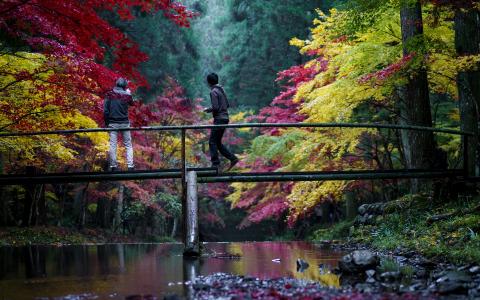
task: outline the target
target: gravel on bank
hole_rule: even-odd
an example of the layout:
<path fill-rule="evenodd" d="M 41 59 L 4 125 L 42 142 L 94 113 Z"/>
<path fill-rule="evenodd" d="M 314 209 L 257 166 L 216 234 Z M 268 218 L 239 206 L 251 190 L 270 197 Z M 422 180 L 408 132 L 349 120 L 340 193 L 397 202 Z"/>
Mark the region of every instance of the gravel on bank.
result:
<path fill-rule="evenodd" d="M 440 299 L 437 295 L 433 295 L 426 292 L 396 294 L 392 293 L 363 293 L 353 290 L 327 288 L 316 282 L 289 278 L 267 279 L 259 279 L 254 277 L 230 275 L 231 274 L 217 273 L 210 275 L 197 277 L 194 283 L 190 283 L 192 295 L 188 295 L 193 299 L 208 300 L 219 299 L 228 300 L 255 299 L 293 299 L 308 300 L 312 299 L 333 300 L 365 300 L 370 299 L 374 300 L 387 299 L 417 300 L 430 299 Z"/>

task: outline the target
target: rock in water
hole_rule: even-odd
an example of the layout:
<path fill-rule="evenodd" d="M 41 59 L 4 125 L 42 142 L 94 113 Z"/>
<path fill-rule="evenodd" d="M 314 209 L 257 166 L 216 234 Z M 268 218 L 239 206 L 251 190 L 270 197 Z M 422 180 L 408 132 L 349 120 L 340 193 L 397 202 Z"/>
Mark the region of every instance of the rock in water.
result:
<path fill-rule="evenodd" d="M 297 259 L 296 263 L 297 267 L 297 272 L 302 272 L 308 268 L 309 266 L 309 264 L 305 261 L 301 259 Z"/>

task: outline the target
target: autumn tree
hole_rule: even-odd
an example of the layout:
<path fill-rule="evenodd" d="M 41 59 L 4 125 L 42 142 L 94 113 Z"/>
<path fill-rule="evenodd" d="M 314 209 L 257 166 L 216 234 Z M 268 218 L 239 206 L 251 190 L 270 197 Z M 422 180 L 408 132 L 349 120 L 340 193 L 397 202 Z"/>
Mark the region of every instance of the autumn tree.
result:
<path fill-rule="evenodd" d="M 189 26 L 188 20 L 194 15 L 185 6 L 173 1 L 92 1 L 8 0 L 0 3 L 0 87 L 0 131 L 24 131 L 58 129 L 90 128 L 102 125 L 102 93 L 109 89 L 120 74 L 132 80 L 132 88 L 148 85 L 138 69 L 139 64 L 149 59 L 128 36 L 101 17 L 101 11 L 112 11 L 125 20 L 131 20 L 137 11 L 146 14 L 162 12 L 166 18 L 181 26 Z M 83 135 L 79 134 L 67 139 L 57 136 L 9 139 L 0 142 L 0 152 L 5 166 L 2 171 L 10 172 L 22 172 L 25 165 L 34 165 L 45 171 L 99 171 L 105 158 L 106 134 Z M 79 208 L 77 213 L 80 225 L 84 223 L 87 206 L 87 186 L 80 185 L 75 190 L 75 206 Z M 58 195 L 64 195 L 65 188 L 58 187 Z M 29 204 L 25 202 L 24 209 L 29 209 Z"/>
<path fill-rule="evenodd" d="M 455 79 L 459 65 L 465 65 L 455 57 L 453 29 L 446 14 L 440 14 L 438 23 L 434 23 L 435 12 L 430 5 L 424 13 L 429 21 L 422 36 L 413 35 L 419 27 L 411 28 L 413 37 L 406 37 L 403 44 L 402 33 L 406 25 L 402 29 L 400 5 L 390 2 L 374 2 L 366 0 L 361 2 L 374 3 L 364 11 L 356 9 L 332 10 L 328 13 L 320 12 L 311 31 L 311 36 L 308 40 L 292 39 L 291 44 L 300 48 L 300 52 L 310 60 L 302 67 L 292 68 L 292 79 L 313 68 L 312 77 L 291 88 L 293 106 L 282 104 L 283 109 L 277 110 L 274 105 L 265 109 L 267 119 L 273 123 L 276 116 L 283 118 L 282 112 L 294 108 L 305 122 L 388 123 L 397 123 L 401 117 L 398 113 L 399 95 L 407 91 L 411 80 L 423 69 L 430 82 L 421 96 L 431 94 L 433 101 L 442 101 L 440 110 L 437 103 L 433 106 L 435 125 L 456 128 L 458 114 L 454 100 L 457 94 Z M 299 129 L 289 129 L 267 132 L 255 139 L 247 153 L 258 170 L 262 167 L 285 171 L 386 170 L 412 167 L 405 159 L 402 138 L 397 131 L 385 130 L 328 128 L 307 130 Z M 283 209 L 291 226 L 295 225 L 297 221 L 309 217 L 321 203 L 340 203 L 352 190 L 357 196 L 357 201 L 362 199 L 391 200 L 410 190 L 410 185 L 404 182 L 388 180 L 375 182 L 361 181 L 301 182 L 293 183 L 279 195 L 284 195 L 287 207 Z M 259 221 L 259 216 L 267 216 L 279 202 L 269 200 L 274 187 L 261 187 L 257 192 L 254 184 L 234 184 L 235 191 L 230 198 L 234 205 L 245 205 L 248 209 L 251 220 Z M 437 139 L 439 147 L 448 152 L 453 165 L 459 160 L 459 141 L 456 137 L 439 135 Z M 427 161 L 417 162 L 426 165 L 431 161 L 432 156 L 426 156 Z M 431 109 L 428 101 L 423 108 Z M 295 118 L 296 114 L 290 113 L 290 118 Z M 418 113 L 412 117 L 422 118 Z"/>
<path fill-rule="evenodd" d="M 480 75 L 478 59 L 480 55 L 480 20 L 479 9 L 480 3 L 474 0 L 468 1 L 442 0 L 432 0 L 433 3 L 439 7 L 454 11 L 455 47 L 458 57 L 468 63 L 463 66 L 456 77 L 462 130 L 475 133 L 469 142 L 468 154 L 470 159 L 468 166 L 469 174 L 475 174 L 475 169 L 478 164 L 475 160 L 479 148 L 478 143 L 478 128 L 480 101 Z"/>

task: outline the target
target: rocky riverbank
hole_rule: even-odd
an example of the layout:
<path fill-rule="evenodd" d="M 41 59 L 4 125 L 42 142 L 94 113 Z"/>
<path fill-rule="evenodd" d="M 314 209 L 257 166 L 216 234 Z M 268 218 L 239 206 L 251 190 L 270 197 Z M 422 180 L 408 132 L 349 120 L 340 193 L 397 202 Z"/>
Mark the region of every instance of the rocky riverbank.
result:
<path fill-rule="evenodd" d="M 480 299 L 480 266 L 475 264 L 469 264 L 458 266 L 437 260 L 428 259 L 414 252 L 401 249 L 391 252 L 375 252 L 365 249 L 353 251 L 342 258 L 337 269 L 331 271 L 340 275 L 341 288 L 337 289 L 328 288 L 316 282 L 288 278 L 268 279 L 264 280 L 253 277 L 236 276 L 222 273 L 197 277 L 194 283 L 189 283 L 193 299 L 354 299 L 358 300 L 365 299 Z M 317 268 L 323 273 L 322 266 L 305 266 L 299 257 L 298 267 L 300 273 L 307 268 Z"/>
<path fill-rule="evenodd" d="M 249 299 L 304 299 L 341 300 L 353 299 L 357 300 L 370 299 L 437 299 L 433 296 L 425 292 L 421 292 L 405 294 L 364 292 L 351 289 L 333 289 L 325 287 L 316 282 L 307 281 L 285 278 L 262 280 L 252 277 L 237 276 L 220 273 L 211 275 L 198 277 L 195 283 L 191 284 L 193 299 L 209 300 L 218 299 L 228 299 L 232 300 Z"/>
<path fill-rule="evenodd" d="M 430 259 L 408 250 L 398 249 L 391 252 L 374 252 L 367 250 L 357 250 L 343 257 L 339 264 L 339 268 L 335 271 L 341 275 L 342 287 L 354 289 L 358 291 L 379 293 L 388 291 L 403 294 L 419 292 L 423 294 L 451 297 L 458 299 L 480 299 L 480 266 L 476 264 L 467 264 L 459 266 L 437 259 Z"/>

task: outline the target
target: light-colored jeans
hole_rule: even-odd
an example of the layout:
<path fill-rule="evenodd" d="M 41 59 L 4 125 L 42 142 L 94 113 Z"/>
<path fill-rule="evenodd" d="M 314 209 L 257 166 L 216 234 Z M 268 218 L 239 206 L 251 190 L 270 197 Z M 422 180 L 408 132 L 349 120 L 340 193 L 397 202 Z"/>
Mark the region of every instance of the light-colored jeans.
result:
<path fill-rule="evenodd" d="M 133 156 L 133 149 L 131 135 L 130 131 L 122 131 L 123 141 L 124 145 L 126 149 L 126 153 L 127 167 L 132 168 L 134 167 Z M 111 169 L 113 167 L 118 168 L 117 159 L 117 142 L 118 132 L 116 131 L 109 132 L 110 138 L 110 148 L 109 152 L 110 164 Z M 130 123 L 111 123 L 108 128 L 112 128 L 116 129 L 130 127 Z"/>

